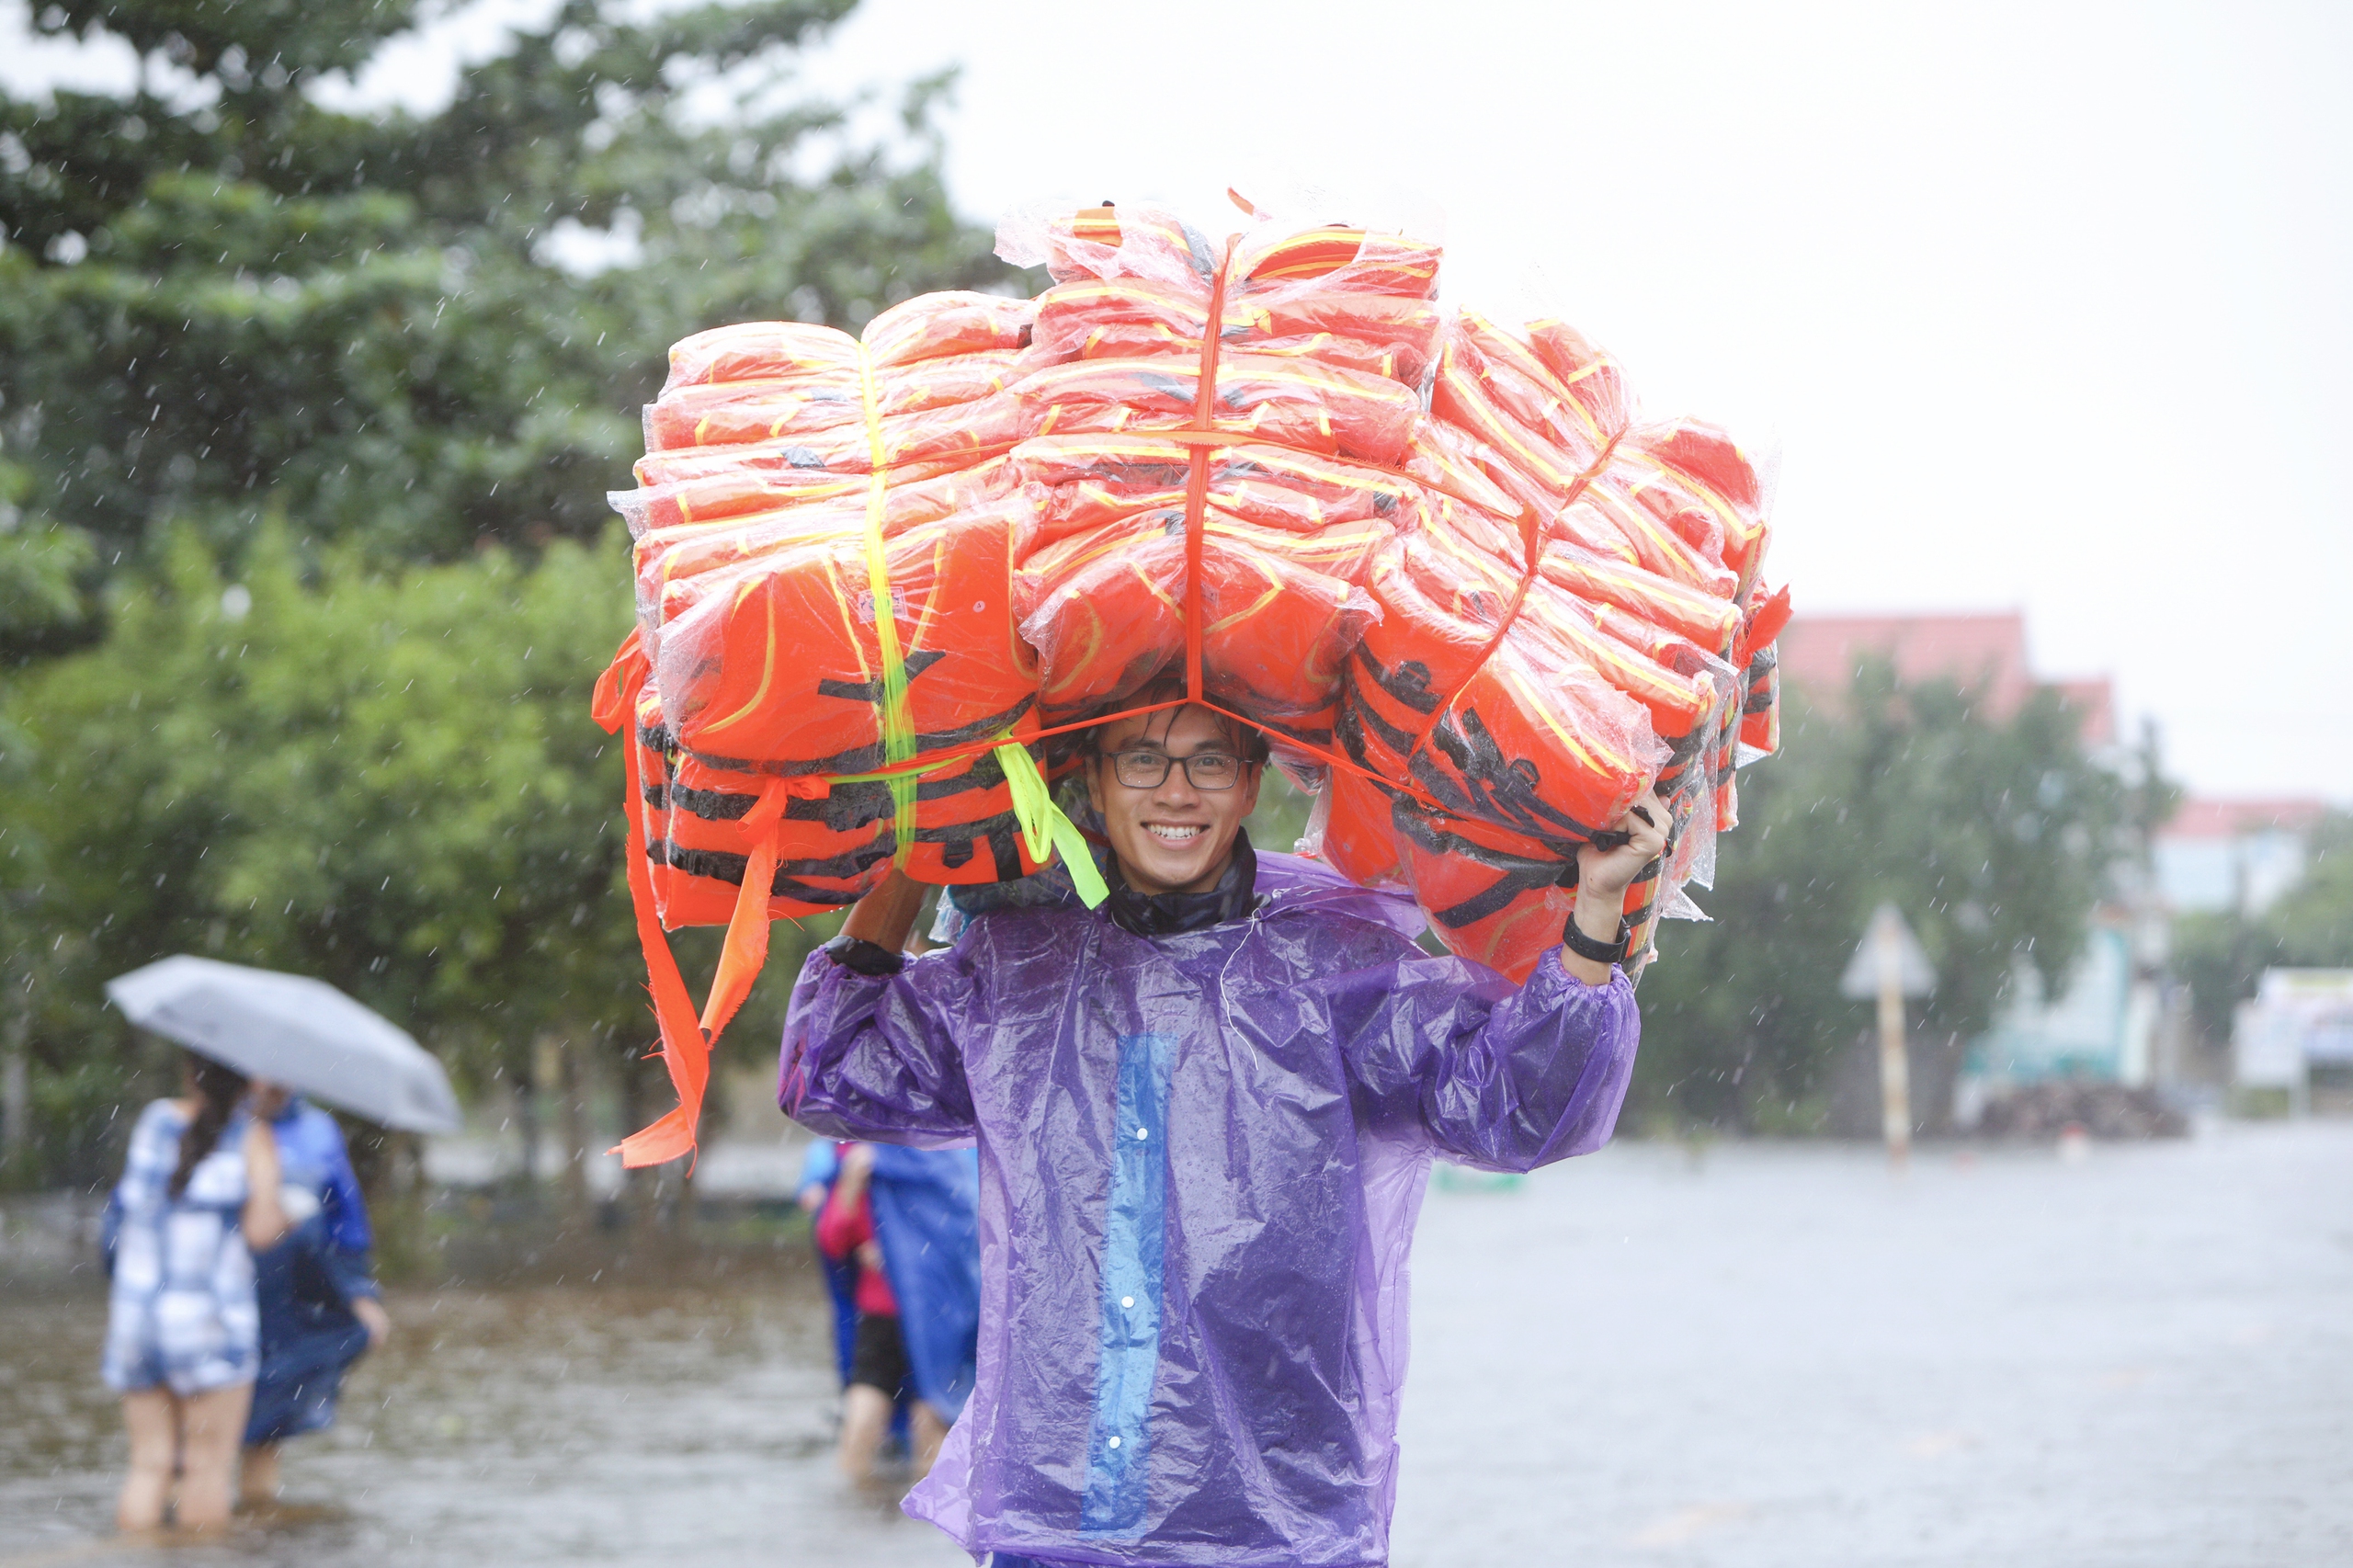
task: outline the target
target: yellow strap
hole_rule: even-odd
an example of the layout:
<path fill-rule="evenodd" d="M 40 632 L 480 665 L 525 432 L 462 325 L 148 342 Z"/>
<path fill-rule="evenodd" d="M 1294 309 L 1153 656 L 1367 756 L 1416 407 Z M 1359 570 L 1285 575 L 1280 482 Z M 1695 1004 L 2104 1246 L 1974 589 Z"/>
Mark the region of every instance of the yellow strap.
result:
<path fill-rule="evenodd" d="M 908 711 L 906 670 L 895 624 L 896 605 L 892 596 L 882 532 L 887 479 L 885 455 L 870 357 L 862 342 L 858 347 L 861 390 L 870 449 L 870 472 L 865 535 L 865 551 L 881 669 L 882 699 L 878 710 L 885 763 L 893 767 L 912 760 L 916 753 L 916 739 Z M 894 805 L 894 866 L 904 868 L 915 841 L 916 778 L 913 773 L 887 773 Z"/>
<path fill-rule="evenodd" d="M 1081 901 L 1090 909 L 1100 905 L 1108 896 L 1108 888 L 1080 830 L 1052 801 L 1046 782 L 1026 747 L 1015 742 L 996 746 L 995 754 L 1007 781 L 1017 821 L 1022 831 L 1031 860 L 1045 864 L 1050 846 L 1059 853 Z"/>
<path fill-rule="evenodd" d="M 870 472 L 864 542 L 881 671 L 881 700 L 877 709 L 886 767 L 870 773 L 820 776 L 825 784 L 879 780 L 888 784 L 894 802 L 894 866 L 904 867 L 915 843 L 918 778 L 926 769 L 911 766 L 918 745 L 908 709 L 906 668 L 895 624 L 895 611 L 882 529 L 888 472 L 870 356 L 862 343 L 858 347 L 861 390 L 869 443 Z M 1082 834 L 1052 801 L 1043 778 L 1023 744 L 1008 742 L 995 748 L 1032 860 L 1044 864 L 1050 852 L 1059 851 L 1083 902 L 1090 908 L 1102 903 L 1108 892 Z"/>

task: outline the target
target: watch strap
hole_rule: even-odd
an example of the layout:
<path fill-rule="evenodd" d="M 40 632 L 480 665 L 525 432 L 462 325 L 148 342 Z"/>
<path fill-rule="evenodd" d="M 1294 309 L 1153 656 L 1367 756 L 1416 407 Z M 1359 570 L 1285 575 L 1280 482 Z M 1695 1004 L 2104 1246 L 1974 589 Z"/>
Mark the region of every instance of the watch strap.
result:
<path fill-rule="evenodd" d="M 1622 921 L 1618 939 L 1610 944 L 1597 941 L 1579 928 L 1573 915 L 1563 925 L 1563 943 L 1570 951 L 1594 962 L 1613 965 L 1621 962 L 1625 957 L 1629 935 Z"/>

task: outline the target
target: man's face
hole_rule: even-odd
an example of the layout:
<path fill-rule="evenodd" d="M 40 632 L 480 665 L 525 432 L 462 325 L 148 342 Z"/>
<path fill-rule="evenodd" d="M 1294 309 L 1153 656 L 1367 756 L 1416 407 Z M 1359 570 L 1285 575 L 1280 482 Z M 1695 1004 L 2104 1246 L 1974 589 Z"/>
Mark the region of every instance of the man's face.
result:
<path fill-rule="evenodd" d="M 292 1091 L 284 1086 L 266 1080 L 256 1079 L 251 1081 L 248 1092 L 250 1105 L 255 1116 L 265 1120 L 274 1119 L 283 1112 L 292 1096 Z"/>
<path fill-rule="evenodd" d="M 1189 707 L 1131 717 L 1105 727 L 1096 737 L 1097 754 L 1086 769 L 1090 797 L 1105 821 L 1107 836 L 1129 886 L 1144 894 L 1204 892 L 1213 889 L 1226 866 L 1236 833 L 1256 803 L 1260 779 L 1259 765 L 1245 762 L 1227 769 L 1235 781 L 1225 790 L 1199 789 L 1189 777 L 1183 759 L 1213 755 L 1233 759 L 1238 744 L 1227 722 L 1204 709 Z M 1170 760 L 1165 778 L 1149 787 L 1123 783 L 1120 777 L 1120 753 L 1143 753 Z M 1148 775 L 1159 763 L 1130 762 L 1131 772 Z M 1204 763 L 1196 771 L 1211 772 L 1216 765 Z"/>

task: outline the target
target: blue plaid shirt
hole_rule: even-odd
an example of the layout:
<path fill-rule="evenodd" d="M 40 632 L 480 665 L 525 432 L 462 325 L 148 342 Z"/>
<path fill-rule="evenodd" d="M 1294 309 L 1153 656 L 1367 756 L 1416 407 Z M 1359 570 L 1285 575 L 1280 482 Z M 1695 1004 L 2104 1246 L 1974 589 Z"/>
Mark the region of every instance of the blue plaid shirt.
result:
<path fill-rule="evenodd" d="M 253 1381 L 258 1369 L 258 1324 L 253 1261 L 240 1227 L 248 1185 L 244 1152 L 244 1114 L 234 1116 L 177 1199 L 167 1193 L 188 1119 L 174 1102 L 161 1099 L 145 1107 L 133 1131 L 125 1171 L 114 1192 L 113 1277 L 101 1370 L 108 1386 L 124 1392 L 164 1385 L 182 1396 Z"/>

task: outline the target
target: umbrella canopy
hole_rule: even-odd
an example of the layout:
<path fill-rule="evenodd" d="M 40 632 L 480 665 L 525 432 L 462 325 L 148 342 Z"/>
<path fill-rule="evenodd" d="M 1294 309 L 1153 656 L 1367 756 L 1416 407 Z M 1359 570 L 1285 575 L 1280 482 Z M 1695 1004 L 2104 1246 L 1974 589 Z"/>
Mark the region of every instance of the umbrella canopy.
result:
<path fill-rule="evenodd" d="M 270 1080 L 396 1130 L 450 1132 L 460 1125 L 457 1103 L 440 1064 L 406 1032 L 324 981 L 179 954 L 119 977 L 107 983 L 108 996 L 131 1022 L 248 1074 Z"/>

